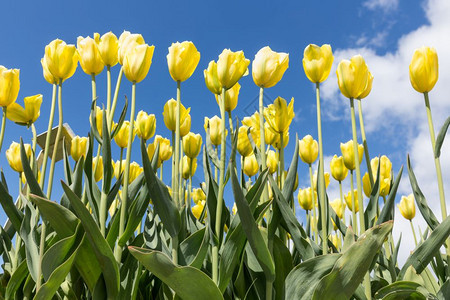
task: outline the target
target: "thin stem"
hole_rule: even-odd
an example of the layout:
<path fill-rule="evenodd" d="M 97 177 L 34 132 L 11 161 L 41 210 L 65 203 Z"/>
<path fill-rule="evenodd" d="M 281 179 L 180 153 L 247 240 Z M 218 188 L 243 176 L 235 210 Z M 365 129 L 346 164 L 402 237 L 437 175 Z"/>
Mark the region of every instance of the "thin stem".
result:
<path fill-rule="evenodd" d="M 318 241 L 317 226 L 317 214 L 316 203 L 316 199 L 314 191 L 315 191 L 314 186 L 313 179 L 312 166 L 313 165 L 309 164 L 310 185 L 311 194 L 311 198 L 313 203 L 313 218 L 310 223 L 313 228 L 314 238 L 315 241 Z M 314 228 L 313 226 L 314 224 Z"/>
<path fill-rule="evenodd" d="M 260 128 L 260 150 L 261 164 L 261 169 L 264 170 L 266 169 L 266 149 L 265 144 L 264 123 L 264 105 L 263 101 L 264 97 L 264 88 L 260 86 L 259 101 L 259 106 Z M 267 186 L 264 186 L 263 195 L 263 202 L 268 201 L 269 197 Z"/>
<path fill-rule="evenodd" d="M 31 123 L 32 139 L 32 149 L 33 153 L 36 153 L 36 139 L 37 135 L 36 130 L 34 123 L 32 125 Z"/>
<path fill-rule="evenodd" d="M 163 181 L 163 162 L 161 162 L 160 171 L 160 180 Z"/>
<path fill-rule="evenodd" d="M 129 179 L 129 169 L 130 165 L 133 136 L 134 126 L 135 110 L 136 88 L 136 84 L 137 83 L 133 82 L 132 87 L 132 95 L 131 106 L 130 119 L 129 136 L 127 146 L 126 158 L 124 176 L 124 180 L 122 194 L 122 202 L 121 206 L 122 208 L 120 212 L 119 233 L 118 237 L 120 238 L 124 231 L 125 227 L 125 223 L 127 212 L 128 185 Z M 119 262 L 121 261 L 122 253 L 122 247 L 119 245 L 117 245 L 115 256 L 116 260 Z"/>
<path fill-rule="evenodd" d="M 112 124 L 112 122 L 114 115 L 116 107 L 118 96 L 119 91 L 123 74 L 123 67 L 121 67 L 118 77 L 116 85 L 111 109 L 108 122 L 110 124 Z"/>
<path fill-rule="evenodd" d="M 352 207 L 352 223 L 354 230 L 355 233 L 358 232 L 357 220 L 356 213 L 356 203 L 354 195 L 354 183 L 353 174 L 353 170 L 350 170 L 351 177 L 350 178 L 351 189 L 350 191 Z"/>
<path fill-rule="evenodd" d="M 107 125 L 109 132 L 111 129 L 111 123 L 109 118 L 111 109 L 111 68 L 108 64 L 107 69 Z"/>
<path fill-rule="evenodd" d="M 50 114 L 45 144 L 43 161 L 41 171 L 41 176 L 40 185 L 42 190 L 45 182 L 46 171 L 47 167 L 48 156 L 50 144 L 51 133 L 54 119 L 54 115 L 55 111 L 56 101 L 57 85 L 53 84 L 52 100 Z"/>
<path fill-rule="evenodd" d="M 2 115 L 2 120 L 0 134 L 0 152 L 1 152 L 4 136 L 5 132 L 6 120 L 6 115 L 7 107 L 6 106 L 2 107 L 2 109 L 3 114 Z"/>
<path fill-rule="evenodd" d="M 370 184 L 371 190 L 374 184 L 374 180 L 371 166 L 369 153 L 368 146 L 366 138 L 364 123 L 363 119 L 362 106 L 362 102 L 359 98 L 358 105 L 358 110 L 359 118 L 361 133 L 364 149 L 364 153 L 367 167 L 367 171 L 369 175 Z"/>
<path fill-rule="evenodd" d="M 97 99 L 96 90 L 96 85 L 95 74 L 92 74 L 91 77 L 92 94 L 92 101 L 95 101 Z"/>
<path fill-rule="evenodd" d="M 280 189 L 282 189 L 284 185 L 284 149 L 283 133 L 280 133 L 280 146 L 281 144 L 279 155 L 280 176 Z"/>
<path fill-rule="evenodd" d="M 342 183 L 343 182 L 339 181 L 340 195 L 340 197 L 341 205 L 345 204 L 344 203 L 343 192 L 342 187 Z M 345 216 L 345 210 L 344 208 L 343 218 L 343 222 L 344 224 L 346 223 Z"/>
<path fill-rule="evenodd" d="M 418 245 L 415 231 L 412 220 L 410 220 L 411 229 L 412 231 L 415 243 L 416 248 L 417 246 Z"/>
<path fill-rule="evenodd" d="M 175 179 L 172 192 L 174 197 L 174 200 L 179 209 L 181 206 L 181 202 L 179 192 L 179 177 L 180 173 L 179 168 L 180 143 L 180 128 L 181 122 L 180 124 L 181 98 L 181 93 L 180 89 L 181 83 L 177 80 L 177 96 L 176 119 L 175 142 L 175 152 L 174 156 L 175 164 L 174 169 L 175 167 Z"/>
<path fill-rule="evenodd" d="M 232 115 L 231 111 L 228 111 L 229 122 L 230 130 L 230 131 L 232 135 L 234 131 L 233 124 Z"/>
<path fill-rule="evenodd" d="M 173 192 L 175 187 L 175 163 L 176 159 L 175 152 L 172 156 L 172 177 L 171 181 L 172 197 L 175 200 Z M 172 146 L 176 145 L 175 144 L 175 131 L 172 131 Z M 174 201 L 177 206 L 179 204 L 175 201 Z"/>

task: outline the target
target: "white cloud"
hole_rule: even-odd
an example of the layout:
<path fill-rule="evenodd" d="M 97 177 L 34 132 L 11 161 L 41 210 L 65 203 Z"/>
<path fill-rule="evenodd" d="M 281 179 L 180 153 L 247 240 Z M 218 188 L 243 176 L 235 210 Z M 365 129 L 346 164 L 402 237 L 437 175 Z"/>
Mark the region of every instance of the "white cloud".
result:
<path fill-rule="evenodd" d="M 394 10 L 398 8 L 399 0 L 366 0 L 363 5 L 369 9 L 372 10 L 381 9 L 385 11 L 389 11 Z"/>
<path fill-rule="evenodd" d="M 396 50 L 379 56 L 371 47 L 376 46 L 367 39 L 361 42 L 361 47 L 349 49 L 338 49 L 335 53 L 335 68 L 341 59 L 349 59 L 352 55 L 360 54 L 364 57 L 374 77 L 373 89 L 371 93 L 363 102 L 366 129 L 368 133 L 383 133 L 386 139 L 390 139 L 397 145 L 388 156 L 398 156 L 403 157 L 401 163 L 405 165 L 404 175 L 398 192 L 398 196 L 412 193 L 406 167 L 406 153 L 410 154 L 413 168 L 420 186 L 437 217 L 441 219 L 440 208 L 435 168 L 428 129 L 424 101 L 422 95 L 413 90 L 410 83 L 408 69 L 412 55 L 415 49 L 425 45 L 435 47 L 439 56 L 439 80 L 430 95 L 431 106 L 436 132 L 440 129 L 444 121 L 450 114 L 450 102 L 448 98 L 450 94 L 450 39 L 446 38 L 450 35 L 450 0 L 429 0 L 424 7 L 426 16 L 430 24 L 422 26 L 400 38 Z M 336 83 L 336 73 L 332 72 L 329 79 L 325 82 L 322 89 L 325 105 L 324 115 L 335 119 L 337 115 L 344 119 L 349 117 L 347 101 L 343 101 Z M 397 216 L 394 227 L 394 237 L 396 241 L 402 231 L 403 237 L 399 258 L 401 265 L 414 248 L 414 244 L 409 223 L 396 211 Z M 441 163 L 442 167 L 448 207 L 450 203 L 450 136 L 442 147 Z M 397 7 L 398 1 L 379 0 L 365 2 L 365 6 L 371 9 L 379 8 L 386 9 L 392 9 Z M 416 227 L 420 225 L 422 232 L 427 227 L 418 210 L 414 220 Z M 346 115 L 341 114 L 346 110 Z"/>

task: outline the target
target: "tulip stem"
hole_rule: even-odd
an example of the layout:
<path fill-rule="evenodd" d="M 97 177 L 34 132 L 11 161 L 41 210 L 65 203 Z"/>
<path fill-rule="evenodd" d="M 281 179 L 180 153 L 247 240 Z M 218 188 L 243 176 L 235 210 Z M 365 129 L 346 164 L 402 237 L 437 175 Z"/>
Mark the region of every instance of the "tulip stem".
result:
<path fill-rule="evenodd" d="M 92 93 L 92 101 L 96 101 L 97 100 L 96 89 L 96 83 L 95 74 L 92 74 L 91 77 Z"/>
<path fill-rule="evenodd" d="M 342 205 L 344 205 L 343 192 L 342 187 L 342 183 L 343 182 L 339 181 L 340 195 L 341 206 Z M 344 209 L 343 218 L 343 222 L 344 224 L 346 223 L 345 218 L 345 206 Z"/>
<path fill-rule="evenodd" d="M 323 255 L 327 255 L 328 246 L 327 242 L 328 238 L 326 214 L 326 201 L 324 175 L 324 169 L 323 146 L 322 134 L 321 117 L 320 92 L 320 83 L 316 83 L 316 91 L 317 119 L 318 129 L 319 151 L 319 164 L 318 177 L 317 182 L 319 199 L 321 208 L 321 212 L 322 238 L 322 245 Z"/>
<path fill-rule="evenodd" d="M 283 133 L 280 133 L 280 149 L 279 156 L 280 174 L 280 190 L 282 190 L 284 185 L 284 146 Z"/>
<path fill-rule="evenodd" d="M 133 138 L 134 126 L 135 110 L 136 88 L 136 82 L 133 82 L 132 87 L 131 111 L 130 114 L 130 123 L 128 140 L 127 147 L 125 167 L 124 174 L 124 180 L 122 194 L 122 201 L 120 213 L 119 232 L 118 238 L 122 237 L 125 227 L 125 221 L 127 213 L 128 187 L 130 163 Z M 119 244 L 117 246 L 115 254 L 116 261 L 121 262 L 122 252 L 122 248 Z"/>
<path fill-rule="evenodd" d="M 232 115 L 231 111 L 228 111 L 229 123 L 231 133 L 232 135 L 234 131 L 233 128 L 233 124 Z"/>
<path fill-rule="evenodd" d="M 37 135 L 36 130 L 34 123 L 32 125 L 31 123 L 32 139 L 32 150 L 35 155 L 36 149 L 36 139 Z"/>
<path fill-rule="evenodd" d="M 160 180 L 163 181 L 163 162 L 161 162 L 160 171 Z"/>
<path fill-rule="evenodd" d="M 263 101 L 264 97 L 264 88 L 260 86 L 259 101 L 259 107 L 260 129 L 260 149 L 261 165 L 261 169 L 263 172 L 266 168 L 266 156 L 265 154 L 266 152 L 264 128 L 264 105 Z M 263 202 L 267 201 L 269 198 L 267 186 L 265 186 L 263 192 Z"/>
<path fill-rule="evenodd" d="M 107 69 L 107 123 L 108 131 L 111 131 L 111 124 L 109 116 L 110 116 L 111 106 L 111 68 L 108 64 Z"/>
<path fill-rule="evenodd" d="M 56 102 L 57 84 L 53 84 L 52 100 L 49 120 L 47 132 L 46 136 L 46 140 L 45 144 L 43 161 L 41 169 L 41 175 L 40 184 L 42 190 L 45 182 L 46 171 L 47 167 L 48 155 L 50 146 L 50 142 L 51 134 L 54 118 L 54 117 Z"/>
<path fill-rule="evenodd" d="M 359 98 L 358 105 L 358 110 L 359 118 L 361 133 L 364 149 L 364 153 L 367 167 L 367 171 L 369 175 L 370 184 L 371 190 L 374 184 L 373 172 L 372 174 L 371 163 L 369 153 L 368 146 L 366 138 L 364 123 L 363 119 L 362 106 L 362 102 Z"/>
<path fill-rule="evenodd" d="M 5 106 L 3 107 L 2 108 L 2 120 L 0 136 L 0 152 L 1 152 L 3 140 L 4 138 L 6 122 L 6 115 L 7 107 Z"/>
<path fill-rule="evenodd" d="M 412 220 L 410 220 L 411 229 L 412 231 L 415 243 L 416 248 L 417 246 L 418 245 L 415 231 Z"/>
<path fill-rule="evenodd" d="M 311 194 L 311 198 L 313 203 L 313 217 L 310 223 L 311 225 L 311 227 L 313 227 L 314 239 L 317 243 L 318 240 L 317 231 L 317 219 L 316 202 L 315 195 L 314 191 L 315 191 L 313 180 L 312 166 L 313 165 L 309 164 L 310 185 Z"/>
<path fill-rule="evenodd" d="M 350 192 L 352 207 L 352 223 L 354 230 L 355 233 L 359 232 L 358 231 L 357 221 L 356 212 L 356 200 L 354 194 L 354 187 L 353 170 L 350 170 L 351 177 L 350 178 L 350 183 L 351 187 L 350 188 Z"/>
<path fill-rule="evenodd" d="M 123 67 L 121 67 L 118 77 L 116 85 L 113 99 L 110 113 L 108 123 L 111 124 L 113 119 L 116 107 L 118 96 L 118 95 L 120 88 L 121 82 L 123 75 Z"/>
<path fill-rule="evenodd" d="M 181 201 L 179 195 L 179 186 L 178 188 L 179 180 L 179 166 L 180 144 L 180 114 L 181 108 L 180 110 L 181 102 L 181 85 L 180 81 L 177 81 L 177 97 L 176 118 L 175 141 L 174 140 L 175 145 L 175 149 L 174 158 L 175 162 L 174 169 L 175 167 L 175 172 L 173 187 L 172 191 L 174 198 L 174 200 L 178 208 L 181 208 Z"/>
<path fill-rule="evenodd" d="M 172 197 L 174 201 L 176 206 L 178 206 L 178 204 L 175 200 L 175 197 L 173 193 L 174 189 L 175 177 L 175 153 L 173 153 L 172 158 L 172 176 L 171 181 Z M 172 145 L 174 148 L 175 142 L 175 131 L 172 131 Z M 159 156 L 159 153 L 158 154 Z"/>

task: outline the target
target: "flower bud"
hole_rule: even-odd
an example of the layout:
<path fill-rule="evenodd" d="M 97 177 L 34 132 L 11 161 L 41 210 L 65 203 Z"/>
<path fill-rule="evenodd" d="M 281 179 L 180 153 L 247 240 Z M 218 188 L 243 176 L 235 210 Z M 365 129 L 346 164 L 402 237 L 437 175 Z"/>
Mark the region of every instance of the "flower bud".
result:
<path fill-rule="evenodd" d="M 196 219 L 200 220 L 201 215 L 205 207 L 206 203 L 203 199 L 202 201 L 195 205 L 191 208 L 192 212 Z M 205 218 L 206 216 L 206 210 L 205 212 Z"/>
<path fill-rule="evenodd" d="M 202 138 L 200 134 L 195 134 L 191 132 L 188 133 L 188 134 L 184 136 L 182 140 L 183 150 L 186 156 L 192 159 L 195 158 L 199 155 L 201 148 L 202 142 Z"/>
<path fill-rule="evenodd" d="M 206 195 L 203 191 L 202 188 L 195 188 L 194 190 L 193 188 L 192 196 L 194 203 L 197 204 L 202 201 L 206 200 Z"/>
<path fill-rule="evenodd" d="M 271 150 L 267 151 L 266 164 L 269 170 L 270 174 L 274 174 L 277 170 L 278 164 L 278 155 L 275 151 Z"/>
<path fill-rule="evenodd" d="M 415 216 L 415 211 L 414 196 L 415 195 L 411 194 L 407 196 L 403 196 L 402 195 L 400 203 L 396 206 L 398 206 L 400 212 L 404 218 L 411 221 Z"/>
<path fill-rule="evenodd" d="M 230 112 L 234 110 L 236 108 L 238 101 L 239 92 L 241 87 L 239 83 L 236 83 L 233 87 L 227 90 L 225 94 L 225 111 Z M 215 94 L 216 101 L 219 106 L 220 106 L 219 99 L 219 95 L 221 98 L 221 95 Z"/>
<path fill-rule="evenodd" d="M 331 237 L 331 241 L 336 248 L 336 249 L 340 249 L 341 247 L 341 240 L 336 234 L 332 234 Z"/>
<path fill-rule="evenodd" d="M 154 114 L 149 115 L 145 112 L 141 110 L 137 115 L 136 121 L 135 123 L 137 136 L 146 140 L 147 140 L 154 136 L 156 128 L 156 118 Z"/>
<path fill-rule="evenodd" d="M 303 67 L 306 75 L 309 80 L 314 83 L 320 83 L 326 80 L 330 73 L 332 65 L 334 59 L 332 51 L 331 46 L 327 44 L 325 44 L 320 47 L 314 44 L 310 44 L 305 48 L 302 63 L 303 61 Z"/>
<path fill-rule="evenodd" d="M 176 119 L 177 101 L 173 99 L 170 99 L 165 103 L 163 112 L 164 122 L 166 127 L 171 131 L 176 131 Z M 190 110 L 190 108 L 185 108 L 181 103 L 180 110 L 180 128 L 189 114 Z"/>
<path fill-rule="evenodd" d="M 200 53 L 192 42 L 188 41 L 185 41 L 181 43 L 178 42 L 174 43 L 168 48 L 169 52 L 167 56 L 167 61 L 170 75 L 174 81 L 182 82 L 188 79 L 192 75 L 196 68 L 199 62 L 200 58 Z"/>
<path fill-rule="evenodd" d="M 142 81 L 147 75 L 149 71 L 150 67 L 152 63 L 152 59 L 154 51 L 155 46 L 150 46 L 146 44 L 138 45 L 132 48 L 126 53 L 123 64 L 123 69 L 124 73 L 128 80 L 134 83 L 138 83 Z"/>
<path fill-rule="evenodd" d="M 260 117 L 258 112 L 255 112 L 252 116 L 248 117 L 244 117 L 243 121 L 242 119 L 242 124 L 246 126 L 251 128 L 250 132 L 253 140 L 257 147 L 261 146 L 260 145 Z"/>
<path fill-rule="evenodd" d="M 74 45 L 67 45 L 63 40 L 56 39 L 46 46 L 45 49 L 44 61 L 49 71 L 58 81 L 63 81 L 71 77 L 75 73 L 77 66 L 79 58 L 78 52 Z"/>
<path fill-rule="evenodd" d="M 235 215 L 237 214 L 237 207 L 236 203 L 234 203 L 232 209 L 232 214 Z"/>
<path fill-rule="evenodd" d="M 115 66 L 118 62 L 118 53 L 119 43 L 116 35 L 110 32 L 104 34 L 100 37 L 99 33 L 94 33 L 94 38 L 97 44 L 103 63 L 107 66 L 111 67 Z"/>
<path fill-rule="evenodd" d="M 58 84 L 59 80 L 55 77 L 54 78 L 53 74 L 49 71 L 47 63 L 45 60 L 45 55 L 42 59 L 41 57 L 41 65 L 43 69 L 43 74 L 44 78 L 48 83 L 53 84 Z"/>
<path fill-rule="evenodd" d="M 358 198 L 358 194 L 356 189 L 355 188 L 353 193 L 352 194 L 350 190 L 347 195 L 344 195 L 344 198 L 347 205 L 350 211 L 353 211 L 352 200 L 353 202 L 352 198 L 354 199 L 355 205 L 355 213 L 359 211 Z"/>
<path fill-rule="evenodd" d="M 129 136 L 130 132 L 130 122 L 128 121 L 124 121 L 121 126 L 119 130 L 117 132 L 114 137 L 114 140 L 119 147 L 122 148 L 126 148 L 128 145 Z M 133 131 L 132 142 L 133 142 L 135 137 L 136 131 L 135 127 L 134 129 L 133 127 Z M 114 126 L 117 127 L 118 125 Z"/>
<path fill-rule="evenodd" d="M 426 47 L 422 47 L 415 50 L 409 68 L 410 82 L 414 89 L 420 93 L 423 93 L 431 91 L 435 85 L 438 79 L 439 74 L 438 73 L 439 66 L 437 53 L 434 48 Z"/>
<path fill-rule="evenodd" d="M 219 146 L 221 143 L 222 135 L 221 128 L 221 124 L 222 120 L 217 116 L 214 116 L 214 117 L 210 119 L 206 117 L 205 116 L 205 121 L 204 125 L 205 131 L 207 131 L 209 125 L 210 137 L 211 143 L 216 146 Z M 227 134 L 227 129 L 226 132 Z"/>
<path fill-rule="evenodd" d="M 277 140 L 279 140 L 279 134 L 274 131 L 270 126 L 268 122 L 265 122 L 264 125 L 264 129 L 265 143 L 268 145 L 274 145 Z"/>
<path fill-rule="evenodd" d="M 19 124 L 24 125 L 30 126 L 31 124 L 35 122 L 40 115 L 40 109 L 42 102 L 43 96 L 40 94 L 32 96 L 26 97 L 24 99 L 24 107 L 20 106 L 19 104 L 15 102 L 11 104 L 7 107 L 6 115 L 8 119 Z"/>
<path fill-rule="evenodd" d="M 345 211 L 345 206 L 346 208 L 345 202 L 341 201 L 342 200 L 338 198 L 333 201 L 330 201 L 330 205 L 333 209 L 338 217 L 341 219 L 343 218 Z"/>
<path fill-rule="evenodd" d="M 226 89 L 229 89 L 235 85 L 241 77 L 245 75 L 248 71 L 249 60 L 245 58 L 243 51 L 232 52 L 230 49 L 224 49 L 220 55 L 217 64 L 217 69 L 218 79 L 222 87 Z"/>
<path fill-rule="evenodd" d="M 302 161 L 308 164 L 312 164 L 317 159 L 318 153 L 318 145 L 317 141 L 313 139 L 311 135 L 306 135 L 303 139 L 299 141 L 299 154 Z"/>
<path fill-rule="evenodd" d="M 3 66 L 0 65 L 0 107 L 6 107 L 10 105 L 16 101 L 19 92 L 20 86 L 20 79 L 19 81 L 20 69 L 7 69 Z"/>
<path fill-rule="evenodd" d="M 118 42 L 118 61 L 122 66 L 124 63 L 126 53 L 132 49 L 136 46 L 145 44 L 144 38 L 143 38 L 141 34 L 132 34 L 128 31 L 124 31 L 120 36 Z"/>
<path fill-rule="evenodd" d="M 253 149 L 248 136 L 248 132 L 249 128 L 247 126 L 243 125 L 244 126 L 239 127 L 238 134 L 237 149 L 241 156 L 245 157 L 251 155 L 249 154 L 253 153 Z"/>
<path fill-rule="evenodd" d="M 208 63 L 208 68 L 204 70 L 204 73 L 205 83 L 207 87 L 212 93 L 216 95 L 220 95 L 222 92 L 222 87 L 219 81 L 217 71 L 217 63 L 213 61 L 210 61 L 209 65 Z"/>
<path fill-rule="evenodd" d="M 188 179 L 194 175 L 197 168 L 197 158 L 194 158 L 192 159 L 186 156 L 183 156 L 182 163 L 182 175 L 183 179 L 187 180 Z"/>
<path fill-rule="evenodd" d="M 15 142 L 12 142 L 11 146 L 6 151 L 6 157 L 9 164 L 12 169 L 17 172 L 23 172 L 23 168 L 21 159 L 20 148 L 20 144 Z M 30 144 L 24 144 L 25 151 L 28 159 L 30 159 L 32 153 Z"/>
<path fill-rule="evenodd" d="M 101 137 L 102 137 L 103 123 L 103 111 L 100 107 L 96 106 L 95 111 L 95 118 L 97 130 L 100 136 Z"/>
<path fill-rule="evenodd" d="M 94 156 L 92 160 L 92 169 L 94 177 L 95 182 L 99 182 L 102 179 L 103 175 L 103 160 L 102 156 Z"/>
<path fill-rule="evenodd" d="M 252 154 L 244 158 L 243 168 L 244 174 L 245 174 L 250 177 L 256 175 L 259 169 L 259 167 L 256 158 L 254 154 Z"/>
<path fill-rule="evenodd" d="M 271 50 L 270 46 L 266 46 L 259 50 L 255 56 L 255 58 L 252 63 L 252 73 L 254 82 L 257 86 L 265 88 L 269 88 L 275 86 L 282 78 L 289 65 L 289 54 L 285 53 L 279 53 Z"/>
<path fill-rule="evenodd" d="M 313 209 L 313 201 L 310 187 L 309 187 L 305 189 L 299 189 L 298 196 L 298 201 L 301 208 L 308 211 Z M 316 196 L 316 192 L 314 190 L 314 192 Z"/>
<path fill-rule="evenodd" d="M 165 161 L 169 160 L 172 155 L 172 148 L 170 145 L 170 140 L 162 137 L 163 136 L 157 135 L 156 134 L 154 142 L 155 146 L 159 143 L 159 160 L 164 161 Z"/>
<path fill-rule="evenodd" d="M 361 55 L 357 55 L 348 60 L 342 60 L 339 64 L 336 73 L 337 73 L 338 83 L 341 92 L 345 97 L 350 98 L 358 98 L 365 90 L 368 82 L 369 76 L 369 71 L 367 66 L 362 56 Z"/>
<path fill-rule="evenodd" d="M 367 97 L 370 93 L 372 88 L 373 78 L 373 76 L 371 72 L 369 70 L 368 75 L 368 79 L 367 84 L 365 90 L 361 93 L 363 94 L 359 95 L 358 99 L 363 99 Z"/>
<path fill-rule="evenodd" d="M 274 131 L 278 133 L 283 133 L 288 131 L 290 125 L 295 115 L 293 108 L 294 102 L 294 98 L 292 98 L 288 106 L 286 100 L 280 97 L 277 97 L 274 102 L 264 109 L 264 116 L 266 120 Z"/>
<path fill-rule="evenodd" d="M 74 160 L 77 161 L 82 157 L 86 157 L 88 138 L 86 137 L 82 137 L 76 136 L 72 139 L 71 144 L 71 155 Z"/>
<path fill-rule="evenodd" d="M 82 38 L 84 37 L 79 36 L 77 40 L 77 49 L 79 56 L 80 64 L 84 72 L 89 75 L 97 75 L 102 72 L 104 68 L 104 64 L 99 50 L 98 45 L 95 40 L 90 37 Z"/>
<path fill-rule="evenodd" d="M 344 162 L 344 158 L 341 156 L 334 155 L 330 162 L 330 168 L 332 177 L 336 180 L 340 182 L 341 182 L 346 178 L 348 174 L 348 170 L 345 166 Z"/>
<path fill-rule="evenodd" d="M 180 127 L 180 135 L 181 139 L 183 137 L 189 133 L 191 128 L 191 118 L 190 114 L 188 114 L 181 124 Z"/>
<path fill-rule="evenodd" d="M 341 143 L 340 146 L 344 161 L 345 167 L 351 171 L 355 169 L 355 156 L 354 151 L 353 140 L 350 140 L 346 143 Z M 364 149 L 363 145 L 359 144 L 358 144 L 358 150 L 359 162 L 361 165 L 363 154 Z"/>

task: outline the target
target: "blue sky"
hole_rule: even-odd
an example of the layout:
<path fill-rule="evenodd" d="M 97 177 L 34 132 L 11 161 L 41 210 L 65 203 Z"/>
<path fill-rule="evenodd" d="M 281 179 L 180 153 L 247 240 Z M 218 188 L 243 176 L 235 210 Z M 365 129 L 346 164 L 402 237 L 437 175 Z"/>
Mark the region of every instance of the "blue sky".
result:
<path fill-rule="evenodd" d="M 166 55 L 171 42 L 192 40 L 202 55 L 195 74 L 182 85 L 182 103 L 190 107 L 193 122 L 191 131 L 201 133 L 204 137 L 203 117 L 220 114 L 214 98 L 204 85 L 203 72 L 210 60 L 215 60 L 224 48 L 243 51 L 251 61 L 259 49 L 269 44 L 272 50 L 290 53 L 290 65 L 282 81 L 274 87 L 266 90 L 267 103 L 278 96 L 288 99 L 294 96 L 296 117 L 291 126 L 291 137 L 286 156 L 290 161 L 294 145 L 295 133 L 302 137 L 308 133 L 317 138 L 315 101 L 313 87 L 304 74 L 301 62 L 304 48 L 310 43 L 320 44 L 329 43 L 337 54 L 330 78 L 324 86 L 323 103 L 324 148 L 326 157 L 340 153 L 339 143 L 351 139 L 348 103 L 336 92 L 337 84 L 334 74 L 338 60 L 359 53 L 367 54 L 369 67 L 383 66 L 389 74 L 389 58 L 403 55 L 408 64 L 413 49 L 427 42 L 417 38 L 417 43 L 403 51 L 402 41 L 424 28 L 441 28 L 445 18 L 438 24 L 432 24 L 431 14 L 439 14 L 439 9 L 430 9 L 431 4 L 449 8 L 442 0 L 418 1 L 395 0 L 331 1 L 229 1 L 225 2 L 213 1 L 194 2 L 184 1 L 135 1 L 130 4 L 114 1 L 80 1 L 76 2 L 54 1 L 21 3 L 17 1 L 1 2 L 0 8 L 3 13 L 0 23 L 1 32 L 0 64 L 10 68 L 20 68 L 21 88 L 17 102 L 23 104 L 23 97 L 40 93 L 44 95 L 41 116 L 36 123 L 38 134 L 46 130 L 51 98 L 51 86 L 43 79 L 40 61 L 46 44 L 57 38 L 76 45 L 76 37 L 112 31 L 118 36 L 125 30 L 142 34 L 148 44 L 155 45 L 153 63 L 146 79 L 137 86 L 137 111 L 142 109 L 157 116 L 157 134 L 170 137 L 162 119 L 163 104 L 169 99 L 176 96 L 176 87 L 167 70 Z M 397 172 L 414 142 L 412 138 L 421 132 L 421 127 L 411 128 L 406 122 L 391 116 L 386 120 L 379 120 L 379 115 L 391 111 L 386 105 L 377 107 L 377 100 L 369 96 L 368 127 L 368 140 L 372 155 L 387 154 L 393 162 L 393 171 Z M 75 75 L 63 85 L 64 119 L 77 135 L 86 135 L 89 127 L 88 119 L 91 98 L 90 79 L 79 67 Z M 17 179 L 9 167 L 4 154 L 10 143 L 22 136 L 30 142 L 31 132 L 7 120 L 6 133 L 0 161 L 12 191 L 17 191 Z M 241 119 L 255 110 L 258 91 L 250 75 L 242 80 L 238 108 L 232 113 Z M 106 70 L 97 78 L 99 102 L 105 100 Z M 380 99 L 397 87 L 377 86 L 377 79 L 384 76 L 375 72 L 374 90 L 379 89 Z M 301 186 L 306 186 L 308 181 L 306 165 L 301 164 L 299 172 Z M 130 84 L 124 79 L 118 101 L 131 94 Z M 134 143 L 133 158 L 139 161 L 139 143 Z M 401 65 L 401 78 L 408 80 L 407 68 Z M 120 67 L 113 68 L 113 83 Z M 204 177 L 200 168 L 196 177 L 200 180 Z M 408 138 L 404 141 L 398 138 L 399 133 Z M 406 177 L 404 189 L 406 193 L 409 184 Z M 4 215 L 1 211 L 0 218 L 3 224 Z M 377 120 L 385 126 L 376 126 Z M 332 187 L 330 193 L 336 193 Z"/>

